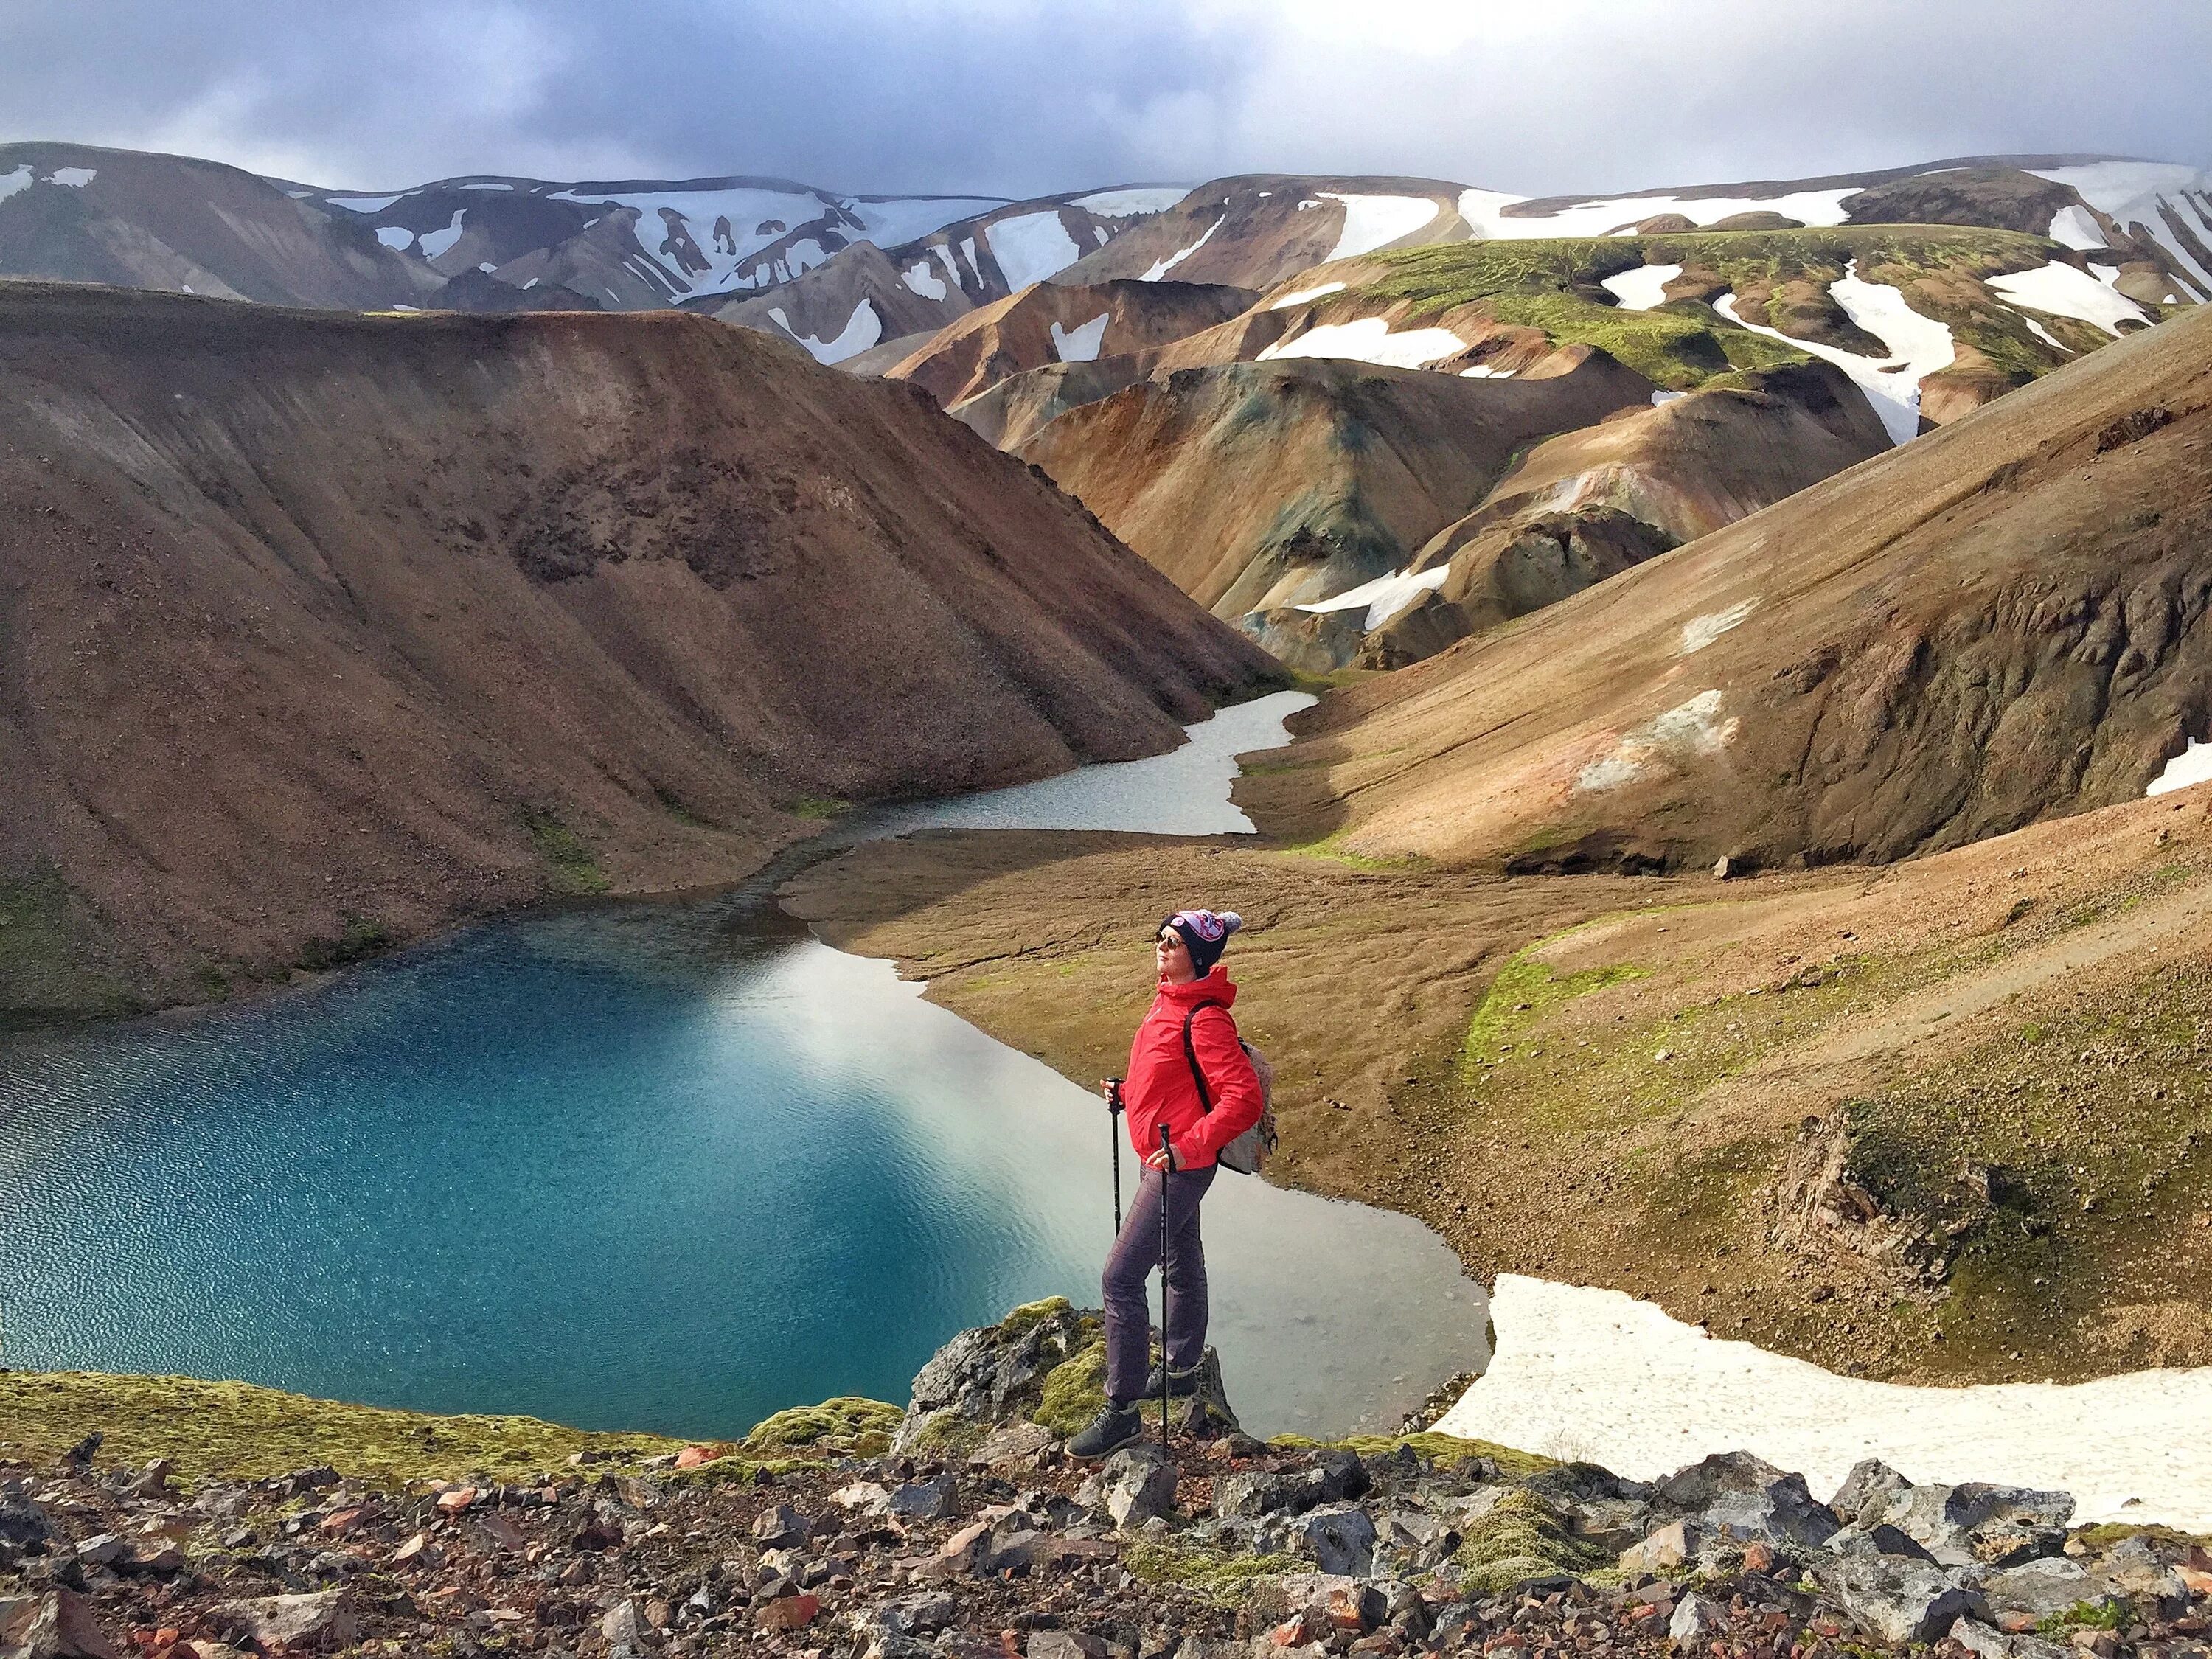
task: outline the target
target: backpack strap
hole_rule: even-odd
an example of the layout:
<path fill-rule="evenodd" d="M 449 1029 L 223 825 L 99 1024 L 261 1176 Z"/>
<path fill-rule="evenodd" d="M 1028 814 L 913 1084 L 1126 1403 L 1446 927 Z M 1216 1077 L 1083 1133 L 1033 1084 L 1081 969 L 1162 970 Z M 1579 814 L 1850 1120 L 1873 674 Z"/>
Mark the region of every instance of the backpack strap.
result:
<path fill-rule="evenodd" d="M 1182 1037 L 1186 1057 L 1199 1093 L 1202 1114 L 1209 1115 L 1213 1109 L 1208 1088 L 1195 1051 L 1193 1027 L 1196 1013 L 1206 1007 L 1225 1008 L 1225 1004 L 1209 1000 L 1196 1003 L 1188 1010 L 1182 1024 Z"/>

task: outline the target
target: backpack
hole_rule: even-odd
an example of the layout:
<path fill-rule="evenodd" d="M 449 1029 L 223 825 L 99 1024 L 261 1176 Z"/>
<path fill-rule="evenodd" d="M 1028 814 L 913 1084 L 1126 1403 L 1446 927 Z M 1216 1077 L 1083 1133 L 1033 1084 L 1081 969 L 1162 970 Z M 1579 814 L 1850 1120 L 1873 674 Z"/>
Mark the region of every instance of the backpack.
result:
<path fill-rule="evenodd" d="M 1257 1122 L 1219 1150 L 1216 1162 L 1237 1173 L 1259 1175 L 1277 1146 L 1278 1133 L 1272 1107 L 1273 1066 L 1261 1052 L 1239 1036 L 1240 1046 L 1252 1064 L 1259 1082 L 1264 1106 Z M 1225 1005 L 1211 1000 L 1197 1003 L 1187 1012 L 1182 1030 L 1186 1057 L 1197 1087 L 1203 1113 L 1210 1115 L 1212 1109 L 1210 1092 L 1195 1051 L 1192 1028 L 1197 1011 L 1208 1006 L 1225 1009 Z"/>

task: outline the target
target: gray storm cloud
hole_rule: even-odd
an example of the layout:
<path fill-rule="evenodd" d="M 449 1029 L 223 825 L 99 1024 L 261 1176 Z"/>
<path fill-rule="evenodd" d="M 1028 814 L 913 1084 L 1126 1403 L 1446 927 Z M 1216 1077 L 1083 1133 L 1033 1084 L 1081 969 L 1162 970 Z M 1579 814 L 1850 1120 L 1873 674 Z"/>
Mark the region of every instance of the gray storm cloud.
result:
<path fill-rule="evenodd" d="M 1077 0 L 1045 6 L 998 0 L 833 0 L 769 6 L 673 0 L 469 3 L 341 0 L 280 9 L 255 0 L 0 0 L 0 137 L 63 139 L 201 155 L 310 182 L 372 188 L 480 171 L 571 178 L 762 173 L 849 191 L 981 191 L 1010 195 L 1260 170 L 1415 173 L 1533 193 L 1814 173 L 1975 153 L 2100 151 L 2212 163 L 2203 65 L 2212 61 L 2212 8 L 2201 0 L 2137 0 L 2110 6 L 2038 0 L 1858 0 L 1778 7 L 1769 0 L 1552 0 L 1516 5 L 1302 0 Z"/>

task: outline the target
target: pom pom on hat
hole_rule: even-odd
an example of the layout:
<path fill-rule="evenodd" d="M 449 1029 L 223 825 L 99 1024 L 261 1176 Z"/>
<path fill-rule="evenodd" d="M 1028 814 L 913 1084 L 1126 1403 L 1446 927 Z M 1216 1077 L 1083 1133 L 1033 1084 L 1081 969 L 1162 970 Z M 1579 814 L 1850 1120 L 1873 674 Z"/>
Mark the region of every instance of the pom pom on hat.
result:
<path fill-rule="evenodd" d="M 1161 930 L 1171 928 L 1182 937 L 1189 951 L 1194 970 L 1202 976 L 1209 972 L 1219 959 L 1230 935 L 1242 928 L 1243 920 L 1237 913 L 1186 908 L 1163 920 Z"/>

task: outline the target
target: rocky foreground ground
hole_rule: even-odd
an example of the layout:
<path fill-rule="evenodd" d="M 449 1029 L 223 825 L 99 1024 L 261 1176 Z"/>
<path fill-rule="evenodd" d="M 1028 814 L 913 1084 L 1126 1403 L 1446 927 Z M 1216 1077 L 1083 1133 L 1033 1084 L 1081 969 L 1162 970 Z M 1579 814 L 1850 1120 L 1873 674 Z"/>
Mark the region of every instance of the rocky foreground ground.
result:
<path fill-rule="evenodd" d="M 769 1461 L 710 1445 L 639 1465 L 596 1451 L 523 1484 L 428 1480 L 378 1486 L 321 1467 L 255 1482 L 208 1479 L 186 1493 L 163 1465 L 108 1468 L 91 1438 L 52 1466 L 0 1463 L 0 1659 L 140 1654 L 167 1659 L 306 1653 L 605 1655 L 790 1654 L 814 1659 L 1320 1659 L 1332 1656 L 1692 1654 L 1718 1659 L 1820 1659 L 1931 1646 L 1941 1659 L 2059 1659 L 2070 1653 L 2201 1659 L 2212 1613 L 2212 1563 L 2203 1541 L 2154 1528 L 2073 1528 L 2070 1496 L 1989 1485 L 1923 1486 L 1868 1461 L 1824 1504 L 1803 1481 L 1742 1452 L 1710 1458 L 1656 1484 L 1420 1432 L 1326 1446 L 1247 1437 L 1217 1398 L 1177 1405 L 1169 1454 L 1152 1438 L 1091 1468 L 1066 1459 L 1059 1436 L 1097 1398 L 1096 1317 L 1048 1302 L 955 1339 L 921 1372 L 907 1411 L 849 1401 L 814 1413 L 817 1455 Z"/>

